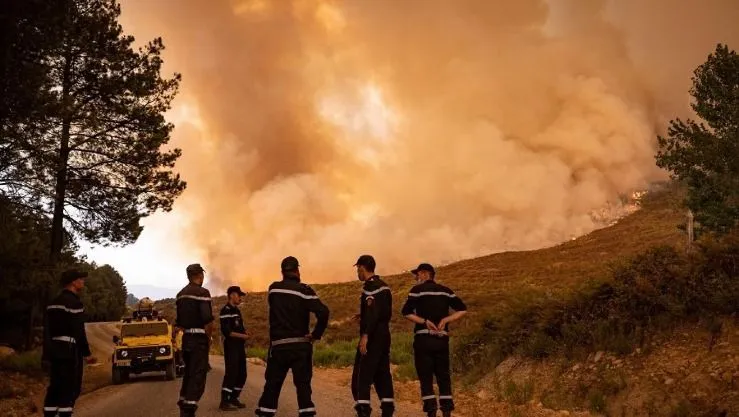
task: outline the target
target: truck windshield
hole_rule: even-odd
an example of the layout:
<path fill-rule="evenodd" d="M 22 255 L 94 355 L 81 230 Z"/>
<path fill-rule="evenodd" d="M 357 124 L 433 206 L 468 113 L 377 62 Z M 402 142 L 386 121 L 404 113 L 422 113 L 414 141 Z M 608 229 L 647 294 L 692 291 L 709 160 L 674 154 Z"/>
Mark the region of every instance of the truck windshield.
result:
<path fill-rule="evenodd" d="M 136 337 L 151 336 L 168 335 L 168 325 L 164 322 L 148 322 L 150 323 L 127 324 L 122 326 L 121 331 L 121 337 Z"/>

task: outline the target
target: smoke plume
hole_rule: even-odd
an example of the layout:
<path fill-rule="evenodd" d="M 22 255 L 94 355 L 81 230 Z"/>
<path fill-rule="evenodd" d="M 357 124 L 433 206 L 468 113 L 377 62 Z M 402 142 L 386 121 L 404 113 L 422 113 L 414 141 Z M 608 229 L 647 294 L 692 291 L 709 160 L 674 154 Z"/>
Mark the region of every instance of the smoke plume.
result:
<path fill-rule="evenodd" d="M 168 70 L 183 72 L 183 92 L 178 101 L 175 143 L 185 152 L 179 167 L 189 187 L 174 209 L 189 220 L 171 235 L 199 249 L 217 284 L 237 282 L 248 289 L 262 289 L 279 275 L 279 262 L 286 255 L 298 256 L 307 282 L 326 282 L 352 279 L 355 258 L 362 253 L 375 254 L 380 273 L 398 272 L 424 261 L 439 263 L 506 250 L 531 249 L 557 243 L 601 226 L 591 213 L 665 176 L 653 164 L 655 138 L 670 118 L 687 115 L 691 72 L 719 42 L 739 45 L 739 8 L 734 0 L 550 0 L 405 0 L 332 0 L 128 1 L 124 1 L 124 28 L 142 40 L 161 35 L 165 40 Z"/>

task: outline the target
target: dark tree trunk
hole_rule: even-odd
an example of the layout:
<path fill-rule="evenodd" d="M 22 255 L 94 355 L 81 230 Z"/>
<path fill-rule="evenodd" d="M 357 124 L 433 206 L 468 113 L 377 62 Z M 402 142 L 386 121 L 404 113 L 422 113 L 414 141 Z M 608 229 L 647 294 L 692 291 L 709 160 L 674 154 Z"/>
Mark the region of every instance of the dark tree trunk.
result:
<path fill-rule="evenodd" d="M 64 240 L 64 233 L 63 226 L 65 197 L 67 185 L 67 174 L 68 160 L 70 151 L 69 147 L 71 123 L 71 112 L 72 106 L 70 101 L 72 56 L 71 49 L 68 49 L 65 59 L 62 84 L 62 104 L 64 107 L 62 113 L 62 128 L 60 141 L 59 154 L 57 169 L 55 194 L 51 236 L 51 247 L 50 260 L 52 265 L 56 264 L 60 258 Z"/>

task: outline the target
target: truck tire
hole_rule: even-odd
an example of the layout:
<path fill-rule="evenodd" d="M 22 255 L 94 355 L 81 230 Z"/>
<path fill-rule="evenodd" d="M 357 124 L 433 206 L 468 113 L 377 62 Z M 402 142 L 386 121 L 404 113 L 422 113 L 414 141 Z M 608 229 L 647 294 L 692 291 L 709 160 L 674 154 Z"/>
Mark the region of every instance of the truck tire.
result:
<path fill-rule="evenodd" d="M 112 380 L 113 384 L 117 385 L 122 383 L 123 377 L 122 372 L 120 368 L 114 366 L 112 370 Z"/>
<path fill-rule="evenodd" d="M 166 379 L 169 380 L 174 380 L 175 378 L 175 366 L 174 362 L 171 362 L 166 365 L 165 371 L 166 373 Z"/>

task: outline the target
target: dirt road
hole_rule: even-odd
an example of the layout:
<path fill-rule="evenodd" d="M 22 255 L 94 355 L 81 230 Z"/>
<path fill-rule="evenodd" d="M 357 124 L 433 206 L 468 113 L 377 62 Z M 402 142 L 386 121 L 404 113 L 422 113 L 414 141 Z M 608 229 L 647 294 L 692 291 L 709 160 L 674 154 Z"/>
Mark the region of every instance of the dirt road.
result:
<path fill-rule="evenodd" d="M 162 376 L 154 374 L 135 378 L 126 384 L 115 386 L 108 386 L 81 397 L 75 407 L 75 417 L 175 417 L 179 415 L 176 404 L 179 394 L 181 379 L 166 381 Z M 219 356 L 211 356 L 212 371 L 208 374 L 206 391 L 200 403 L 198 416 L 241 415 L 254 415 L 256 404 L 263 388 L 265 367 L 249 363 L 248 370 L 247 384 L 241 399 L 248 406 L 244 410 L 233 412 L 220 412 L 217 407 L 220 400 L 220 387 L 224 370 L 223 358 Z M 353 417 L 353 402 L 349 389 L 338 381 L 331 373 L 318 369 L 314 371 L 313 386 L 313 398 L 319 416 Z M 109 358 L 112 351 L 112 336 L 115 332 L 115 323 L 92 323 L 87 326 L 88 337 L 97 357 L 102 360 L 101 366 L 110 367 Z M 297 405 L 294 387 L 289 375 L 281 394 L 277 417 L 297 417 Z M 423 417 L 418 404 L 398 402 L 395 417 Z M 373 410 L 379 411 L 379 402 L 373 397 Z"/>
<path fill-rule="evenodd" d="M 109 359 L 113 351 L 113 347 L 112 336 L 120 334 L 120 322 L 102 322 L 98 323 L 86 323 L 86 333 L 93 355 L 99 360 L 104 361 Z"/>

